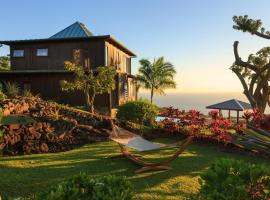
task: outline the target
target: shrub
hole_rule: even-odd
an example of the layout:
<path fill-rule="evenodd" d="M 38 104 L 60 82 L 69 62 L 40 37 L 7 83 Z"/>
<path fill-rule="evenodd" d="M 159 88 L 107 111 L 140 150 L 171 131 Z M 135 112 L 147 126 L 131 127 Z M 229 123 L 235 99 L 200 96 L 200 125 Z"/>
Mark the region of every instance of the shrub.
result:
<path fill-rule="evenodd" d="M 0 101 L 1 101 L 5 100 L 7 96 L 3 93 L 3 87 L 1 83 L 0 85 Z"/>
<path fill-rule="evenodd" d="M 202 176 L 200 180 L 201 188 L 199 196 L 201 196 L 196 199 L 219 200 L 268 200 L 270 197 L 270 169 L 263 165 L 255 164 L 251 164 L 243 161 L 228 159 L 222 159 L 212 165 Z"/>
<path fill-rule="evenodd" d="M 91 199 L 100 200 L 109 200 L 113 199 L 118 200 L 131 200 L 133 197 L 132 187 L 129 181 L 125 180 L 127 178 L 114 176 L 111 175 L 98 178 L 92 178 L 83 173 L 79 175 L 72 178 L 67 181 L 55 186 L 48 191 L 39 195 L 34 199 L 39 200 L 72 200 L 76 199 L 85 200 Z"/>
<path fill-rule="evenodd" d="M 24 91 L 23 89 L 23 94 L 21 94 L 25 97 L 29 97 L 27 98 L 33 97 L 33 96 L 30 90 L 26 89 Z"/>
<path fill-rule="evenodd" d="M 150 103 L 149 101 L 145 100 L 138 100 L 134 101 L 131 101 L 119 106 L 118 109 L 117 116 L 116 114 L 117 119 L 121 120 L 125 120 L 137 123 L 143 124 L 143 122 L 147 122 L 151 124 L 154 122 L 156 117 L 158 113 L 158 109 L 156 105 Z"/>
<path fill-rule="evenodd" d="M 2 92 L 4 91 L 0 90 L 0 101 L 2 101 L 6 99 L 8 97 Z"/>
<path fill-rule="evenodd" d="M 20 89 L 17 83 L 15 81 L 14 83 L 6 82 L 5 85 L 6 94 L 9 98 L 13 98 L 17 96 L 18 96 Z"/>

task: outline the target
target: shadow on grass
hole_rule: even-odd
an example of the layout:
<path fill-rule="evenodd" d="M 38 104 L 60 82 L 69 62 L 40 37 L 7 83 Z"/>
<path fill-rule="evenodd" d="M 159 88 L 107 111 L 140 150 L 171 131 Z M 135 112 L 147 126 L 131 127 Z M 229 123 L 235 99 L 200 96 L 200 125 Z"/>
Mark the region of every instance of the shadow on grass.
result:
<path fill-rule="evenodd" d="M 102 143 L 90 144 L 77 149 L 61 153 L 51 154 L 42 154 L 0 158 L 0 194 L 11 197 L 26 196 L 46 190 L 52 185 L 82 172 L 86 173 L 93 176 L 99 176 L 109 174 L 122 175 L 128 177 L 134 185 L 138 195 L 144 199 L 152 199 L 153 195 L 148 197 L 149 193 L 160 198 L 179 195 L 185 196 L 189 194 L 188 192 L 194 192 L 198 187 L 197 179 L 199 175 L 217 159 L 221 157 L 233 157 L 239 159 L 244 157 L 229 153 L 219 152 L 215 149 L 192 144 L 178 159 L 171 163 L 172 170 L 164 172 L 154 172 L 136 175 L 134 172 L 138 167 L 126 159 L 115 159 L 107 158 L 119 153 L 119 148 L 114 142 L 103 142 Z M 156 162 L 172 154 L 173 150 L 166 150 L 145 155 L 147 160 Z M 253 162 L 262 161 L 258 159 L 245 157 L 243 158 Z M 184 187 L 191 187 L 194 183 L 192 190 L 185 191 Z M 169 140 L 160 140 L 164 143 L 169 143 Z"/>

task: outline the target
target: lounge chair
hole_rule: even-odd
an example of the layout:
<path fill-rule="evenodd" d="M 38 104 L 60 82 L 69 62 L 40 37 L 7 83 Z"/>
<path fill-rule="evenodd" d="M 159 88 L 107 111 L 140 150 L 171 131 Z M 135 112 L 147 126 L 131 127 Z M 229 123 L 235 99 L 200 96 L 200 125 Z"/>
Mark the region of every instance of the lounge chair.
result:
<path fill-rule="evenodd" d="M 123 156 L 127 158 L 137 164 L 141 166 L 142 167 L 134 172 L 137 173 L 141 173 L 151 171 L 168 170 L 172 168 L 168 167 L 169 163 L 176 159 L 186 148 L 191 142 L 193 137 L 191 136 L 181 142 L 179 142 L 172 144 L 164 146 L 150 142 L 135 134 L 129 131 L 112 124 L 113 131 L 111 136 L 110 139 L 118 143 L 122 154 L 120 155 L 114 156 L 114 158 L 116 157 Z M 144 160 L 143 159 L 141 155 L 134 154 L 129 151 L 128 148 L 131 148 L 141 152 L 155 151 L 173 148 L 177 148 L 176 152 L 170 157 L 165 159 L 161 162 L 155 163 L 148 162 Z"/>

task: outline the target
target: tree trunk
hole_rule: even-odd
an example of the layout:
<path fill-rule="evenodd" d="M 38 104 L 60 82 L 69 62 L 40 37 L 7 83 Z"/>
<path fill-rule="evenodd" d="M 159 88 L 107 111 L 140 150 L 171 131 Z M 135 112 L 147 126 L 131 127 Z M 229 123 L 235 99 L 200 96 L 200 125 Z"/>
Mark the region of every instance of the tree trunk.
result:
<path fill-rule="evenodd" d="M 86 87 L 85 92 L 85 109 L 88 110 L 90 109 L 90 98 L 89 89 L 90 88 Z"/>
<path fill-rule="evenodd" d="M 91 101 L 91 109 L 90 111 L 93 115 L 94 113 L 94 103 L 95 97 L 95 93 L 93 93 L 91 99 L 90 103 Z"/>
<path fill-rule="evenodd" d="M 109 96 L 109 115 L 111 118 L 112 115 L 112 111 L 111 113 L 112 109 L 112 94 L 110 91 Z"/>
<path fill-rule="evenodd" d="M 153 88 L 151 88 L 151 92 L 150 96 L 151 94 L 150 99 L 151 104 L 153 101 Z"/>

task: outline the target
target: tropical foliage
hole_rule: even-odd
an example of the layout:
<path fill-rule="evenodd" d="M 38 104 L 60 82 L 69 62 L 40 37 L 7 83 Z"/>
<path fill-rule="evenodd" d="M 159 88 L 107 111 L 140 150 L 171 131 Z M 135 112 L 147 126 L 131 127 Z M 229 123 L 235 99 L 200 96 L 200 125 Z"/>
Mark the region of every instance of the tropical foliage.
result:
<path fill-rule="evenodd" d="M 85 200 L 91 199 L 102 200 L 118 199 L 125 200 L 131 200 L 133 197 L 133 191 L 131 183 L 127 181 L 125 177 L 112 176 L 110 175 L 97 178 L 93 178 L 85 174 L 81 174 L 68 180 L 53 187 L 48 191 L 38 195 L 33 199 L 38 200 L 72 200 L 76 199 Z"/>
<path fill-rule="evenodd" d="M 205 173 L 201 175 L 200 185 L 201 183 L 200 196 L 196 199 L 219 200 L 269 200 L 270 196 L 270 169 L 264 165 L 258 164 L 251 164 L 244 161 L 229 159 L 221 159 L 210 167 Z"/>
<path fill-rule="evenodd" d="M 8 56 L 0 56 L 0 71 L 3 71 L 10 70 L 10 57 Z"/>
<path fill-rule="evenodd" d="M 1 83 L 0 85 L 0 102 L 6 99 L 7 96 L 5 95 L 3 91 L 3 87 Z"/>
<path fill-rule="evenodd" d="M 118 109 L 117 116 L 116 116 L 118 120 L 122 121 L 125 120 L 141 124 L 145 123 L 149 123 L 152 124 L 155 120 L 156 117 L 158 113 L 158 109 L 156 105 L 150 103 L 149 101 L 139 99 L 141 100 L 131 101 L 130 101 L 126 103 L 119 106 Z"/>
<path fill-rule="evenodd" d="M 19 85 L 15 82 L 10 83 L 12 82 L 6 82 L 5 85 L 5 94 L 8 96 L 6 97 L 13 98 L 19 95 L 20 90 Z"/>
<path fill-rule="evenodd" d="M 73 72 L 75 77 L 73 81 L 62 80 L 61 82 L 62 90 L 65 91 L 69 91 L 80 90 L 84 92 L 85 98 L 86 109 L 89 110 L 89 108 L 93 114 L 94 111 L 94 101 L 97 94 L 110 93 L 115 87 L 115 68 L 113 67 L 105 66 L 101 66 L 99 67 L 95 70 L 91 70 L 87 71 L 80 66 L 79 66 L 74 63 L 67 61 L 65 63 L 65 68 L 69 71 Z"/>
<path fill-rule="evenodd" d="M 210 123 L 206 123 L 205 115 L 196 110 L 192 110 L 186 111 L 171 107 L 163 108 L 159 116 L 166 117 L 158 123 L 159 127 L 167 132 L 172 133 L 191 135 L 198 139 L 202 139 L 212 141 L 222 142 L 222 143 L 226 144 L 231 141 L 231 134 L 229 130 L 233 129 L 232 125 L 233 125 L 231 121 L 220 116 L 214 111 L 210 111 L 209 115 L 213 115 Z"/>
<path fill-rule="evenodd" d="M 174 76 L 176 72 L 173 66 L 170 62 L 166 62 L 164 58 L 160 57 L 161 58 L 156 59 L 151 63 L 148 59 L 143 59 L 139 61 L 140 63 L 139 72 L 137 76 L 138 84 L 142 87 L 150 90 L 150 99 L 151 103 L 153 102 L 153 98 L 154 94 L 161 94 L 161 95 L 165 94 L 165 89 L 170 88 L 175 88 L 176 84 L 174 80 Z"/>
<path fill-rule="evenodd" d="M 269 98 L 270 92 L 269 88 L 270 72 L 270 47 L 264 47 L 255 54 L 250 54 L 247 61 L 243 61 L 239 55 L 238 50 L 238 46 L 239 42 L 235 40 L 234 45 L 234 51 L 235 61 L 233 65 L 231 66 L 231 70 L 236 74 L 240 81 L 243 87 L 245 95 L 254 109 L 258 108 L 260 113 L 264 113 L 266 106 L 269 105 Z M 234 16 L 233 20 L 235 24 L 233 27 L 234 29 L 244 31 L 242 32 L 247 32 L 265 39 L 270 39 L 270 32 L 265 30 L 262 24 L 261 20 L 253 20 L 246 15 L 244 16 Z"/>

